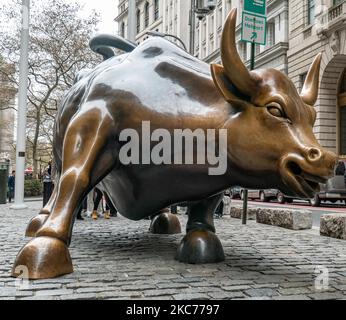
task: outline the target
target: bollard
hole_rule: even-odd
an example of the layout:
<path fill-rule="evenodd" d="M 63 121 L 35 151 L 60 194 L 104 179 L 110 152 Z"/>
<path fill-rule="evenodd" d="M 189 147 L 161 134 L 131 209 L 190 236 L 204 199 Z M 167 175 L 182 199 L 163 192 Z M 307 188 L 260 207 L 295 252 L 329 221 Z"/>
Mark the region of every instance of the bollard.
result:
<path fill-rule="evenodd" d="M 248 198 L 248 191 L 249 190 L 245 189 L 243 191 L 243 207 L 242 220 L 242 224 L 245 225 L 246 225 L 247 221 L 247 214 Z"/>

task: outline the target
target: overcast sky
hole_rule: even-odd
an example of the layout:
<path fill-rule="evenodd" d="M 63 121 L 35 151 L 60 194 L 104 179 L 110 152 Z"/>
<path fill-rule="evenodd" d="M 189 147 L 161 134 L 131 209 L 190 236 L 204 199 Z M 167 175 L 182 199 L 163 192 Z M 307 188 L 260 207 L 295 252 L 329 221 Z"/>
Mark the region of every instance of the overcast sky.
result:
<path fill-rule="evenodd" d="M 100 13 L 100 17 L 101 21 L 99 27 L 99 32 L 106 33 L 115 33 L 115 30 L 117 30 L 117 25 L 114 20 L 117 14 L 118 4 L 118 0 L 75 0 L 82 4 L 85 4 L 85 12 L 87 13 L 94 9 L 96 11 Z"/>
<path fill-rule="evenodd" d="M 118 4 L 118 0 L 73 0 L 85 6 L 84 11 L 85 15 L 88 15 L 93 9 L 100 14 L 100 23 L 98 27 L 100 33 L 115 33 L 117 29 L 117 25 L 114 20 L 117 15 Z M 11 0 L 0 0 L 0 11 L 2 4 L 6 4 L 11 2 Z M 4 28 L 8 23 L 4 21 L 0 21 L 0 28 Z M 36 2 L 43 1 L 45 0 L 31 0 L 31 5 Z"/>

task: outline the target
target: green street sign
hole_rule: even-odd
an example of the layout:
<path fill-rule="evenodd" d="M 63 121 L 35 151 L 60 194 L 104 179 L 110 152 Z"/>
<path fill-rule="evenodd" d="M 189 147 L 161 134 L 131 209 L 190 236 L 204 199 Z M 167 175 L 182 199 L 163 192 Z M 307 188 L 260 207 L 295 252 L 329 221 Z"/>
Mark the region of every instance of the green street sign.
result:
<path fill-rule="evenodd" d="M 249 42 L 257 44 L 264 45 L 266 44 L 266 31 L 267 25 L 265 16 L 261 16 L 250 14 L 246 12 L 243 12 L 241 39 L 242 41 Z"/>
<path fill-rule="evenodd" d="M 261 15 L 266 15 L 266 0 L 245 0 L 244 5 L 244 11 L 246 11 L 249 13 L 251 13 Z"/>

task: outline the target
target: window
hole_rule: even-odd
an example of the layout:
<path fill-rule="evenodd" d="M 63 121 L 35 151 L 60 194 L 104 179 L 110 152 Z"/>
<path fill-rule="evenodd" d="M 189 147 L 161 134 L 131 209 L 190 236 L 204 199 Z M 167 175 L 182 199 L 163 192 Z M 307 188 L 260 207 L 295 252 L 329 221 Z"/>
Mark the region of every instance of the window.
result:
<path fill-rule="evenodd" d="M 339 98 L 338 96 L 339 104 L 338 102 L 339 108 L 339 139 L 339 149 L 340 155 L 345 156 L 346 156 L 346 69 L 345 69 L 339 88 Z"/>
<path fill-rule="evenodd" d="M 240 56 L 241 56 L 243 61 L 247 61 L 247 44 L 248 43 L 240 41 L 242 42 L 239 42 L 239 47 L 238 47 L 240 52 Z"/>
<path fill-rule="evenodd" d="M 308 25 L 310 25 L 314 23 L 315 19 L 315 0 L 307 0 L 308 2 L 307 1 L 308 18 Z"/>
<path fill-rule="evenodd" d="M 267 47 L 270 47 L 275 45 L 275 24 L 273 23 L 268 23 L 267 26 Z"/>
<path fill-rule="evenodd" d="M 340 120 L 340 155 L 346 156 L 346 106 L 340 106 L 339 114 Z"/>
<path fill-rule="evenodd" d="M 121 24 L 120 33 L 121 37 L 123 37 L 124 39 L 125 35 L 125 24 L 123 21 Z"/>
<path fill-rule="evenodd" d="M 299 76 L 299 78 L 300 88 L 302 89 L 304 85 L 307 75 L 307 72 L 304 73 Z"/>
<path fill-rule="evenodd" d="M 345 1 L 343 0 L 333 0 L 333 6 L 335 6 L 340 4 Z"/>
<path fill-rule="evenodd" d="M 140 18 L 141 14 L 140 10 L 137 10 L 137 34 L 140 33 L 141 28 L 140 23 Z"/>
<path fill-rule="evenodd" d="M 154 21 L 158 20 L 159 16 L 159 0 L 154 0 Z"/>
<path fill-rule="evenodd" d="M 147 2 L 145 3 L 144 12 L 144 25 L 146 29 L 149 25 L 149 3 Z"/>

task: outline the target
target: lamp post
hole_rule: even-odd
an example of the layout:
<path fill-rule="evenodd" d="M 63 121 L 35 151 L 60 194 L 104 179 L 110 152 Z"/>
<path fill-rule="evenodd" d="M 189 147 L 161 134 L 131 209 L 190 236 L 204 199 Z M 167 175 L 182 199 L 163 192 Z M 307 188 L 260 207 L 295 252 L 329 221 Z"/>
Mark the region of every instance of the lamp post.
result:
<path fill-rule="evenodd" d="M 15 188 L 15 200 L 14 205 L 10 208 L 18 210 L 28 208 L 24 203 L 24 180 L 25 162 L 26 156 L 25 152 L 26 148 L 26 129 L 27 97 L 28 75 L 28 61 L 29 39 L 29 30 L 30 8 L 30 0 L 22 0 L 22 15 L 21 38 L 21 47 L 19 71 L 19 84 L 18 101 L 17 124 L 17 133 L 16 156 L 16 165 Z"/>
<path fill-rule="evenodd" d="M 129 0 L 128 7 L 128 40 L 135 42 L 136 34 L 136 0 Z"/>
<path fill-rule="evenodd" d="M 171 34 L 167 34 L 156 31 L 148 31 L 147 34 L 151 36 L 156 36 L 165 38 L 166 37 L 171 37 L 177 40 L 182 46 L 185 51 L 187 51 L 186 45 L 184 43 L 180 38 L 176 36 Z"/>

